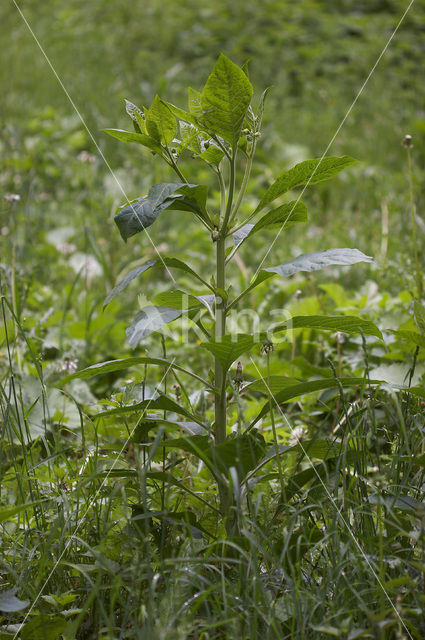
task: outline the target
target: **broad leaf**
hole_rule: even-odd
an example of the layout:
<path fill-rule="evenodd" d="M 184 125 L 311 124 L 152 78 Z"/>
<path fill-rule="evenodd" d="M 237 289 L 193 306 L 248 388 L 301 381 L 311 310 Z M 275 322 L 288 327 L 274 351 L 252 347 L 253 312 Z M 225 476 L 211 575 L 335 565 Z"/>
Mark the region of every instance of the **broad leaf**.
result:
<path fill-rule="evenodd" d="M 132 120 L 135 130 L 139 133 L 145 134 L 147 133 L 146 129 L 146 125 L 144 115 L 141 109 L 134 104 L 128 100 L 125 100 L 126 107 L 126 111 Z"/>
<path fill-rule="evenodd" d="M 146 115 L 146 128 L 149 135 L 160 143 L 167 145 L 174 139 L 177 132 L 177 123 L 174 116 L 166 104 L 162 102 L 158 95 L 156 95 Z"/>
<path fill-rule="evenodd" d="M 301 328 L 325 330 L 329 330 L 335 332 L 343 332 L 351 334 L 363 333 L 366 335 L 371 335 L 383 339 L 382 333 L 376 325 L 370 321 L 354 316 L 296 316 L 281 324 L 274 326 L 271 330 L 272 333 L 288 330 Z"/>
<path fill-rule="evenodd" d="M 252 85 L 241 68 L 236 65 L 221 53 L 210 75 L 203 90 L 201 99 L 202 109 L 202 123 L 216 135 L 220 136 L 229 142 L 235 147 L 237 143 L 243 123 L 245 115 L 253 93 Z"/>
<path fill-rule="evenodd" d="M 118 211 L 114 219 L 124 240 L 142 231 L 153 224 L 161 212 L 167 208 L 176 210 L 191 211 L 208 222 L 208 216 L 204 208 L 206 197 L 206 187 L 195 185 L 188 185 L 184 183 L 160 183 L 153 186 L 148 194 L 125 206 Z"/>
<path fill-rule="evenodd" d="M 425 309 L 422 305 L 418 300 L 414 300 L 414 311 L 415 321 L 419 330 L 421 334 L 425 334 Z"/>
<path fill-rule="evenodd" d="M 111 136 L 116 138 L 121 141 L 126 142 L 138 143 L 146 147 L 160 155 L 162 155 L 162 149 L 160 144 L 154 139 L 148 136 L 141 133 L 129 132 L 124 130 L 116 129 L 112 129 L 103 129 L 103 131 Z"/>
<path fill-rule="evenodd" d="M 303 395 L 326 389 L 338 387 L 339 383 L 343 387 L 363 386 L 366 381 L 362 378 L 340 378 L 337 382 L 333 377 L 332 379 L 314 380 L 301 382 L 283 389 L 273 396 L 274 403 L 279 405 L 290 401 Z M 256 423 L 270 411 L 270 402 L 267 402 L 256 417 L 251 423 L 250 427 L 254 426 Z M 370 384 L 379 384 L 382 382 L 373 380 L 366 383 Z"/>
<path fill-rule="evenodd" d="M 298 164 L 278 178 L 269 188 L 264 195 L 256 209 L 257 212 L 281 195 L 296 187 L 315 184 L 330 179 L 346 167 L 351 165 L 358 161 L 348 156 L 341 157 L 328 157 L 304 161 Z"/>
<path fill-rule="evenodd" d="M 132 441 L 141 443 L 147 441 L 150 431 L 161 425 L 165 427 L 165 430 L 180 431 L 184 431 L 190 435 L 202 435 L 206 433 L 207 429 L 205 426 L 196 422 L 176 421 L 167 420 L 162 418 L 145 418 L 138 423 L 132 435 Z"/>
<path fill-rule="evenodd" d="M 250 223 L 243 225 L 242 227 L 232 234 L 235 246 L 237 246 L 242 243 L 245 239 L 250 233 L 254 226 L 254 224 L 248 224 Z"/>
<path fill-rule="evenodd" d="M 203 113 L 202 106 L 202 95 L 200 92 L 189 87 L 188 90 L 188 105 L 190 113 L 198 119 L 202 117 Z"/>
<path fill-rule="evenodd" d="M 213 340 L 201 343 L 201 346 L 209 351 L 221 364 L 224 370 L 227 371 L 234 361 L 238 359 L 241 355 L 247 351 L 249 351 L 256 342 L 254 338 L 250 335 L 244 334 L 238 334 L 234 335 L 225 335 L 222 340 L 218 341 Z"/>
<path fill-rule="evenodd" d="M 339 265 L 346 266 L 355 264 L 361 262 L 374 262 L 372 258 L 355 249 L 343 248 L 345 249 L 332 249 L 324 251 L 304 254 L 287 263 L 274 267 L 266 268 L 265 271 L 276 273 L 283 277 L 291 276 L 295 273 L 303 271 L 308 272 L 319 270 L 330 265 Z"/>
<path fill-rule="evenodd" d="M 262 229 L 272 229 L 278 227 L 285 229 L 297 223 L 308 221 L 307 208 L 302 202 L 293 201 L 277 208 L 267 213 L 255 224 L 246 224 L 233 234 L 233 238 L 236 245 L 240 244 L 244 239 L 250 237 Z"/>
<path fill-rule="evenodd" d="M 140 402 L 134 404 L 107 410 L 96 414 L 94 417 L 96 419 L 118 415 L 123 415 L 131 413 L 140 413 L 143 411 L 167 411 L 187 417 L 191 421 L 203 424 L 199 417 L 198 417 L 175 402 L 174 400 L 163 394 L 160 394 L 156 397 L 148 398 Z"/>
<path fill-rule="evenodd" d="M 105 308 L 114 297 L 119 293 L 124 290 L 129 283 L 147 270 L 152 267 L 169 267 L 178 269 L 188 273 L 198 280 L 203 284 L 212 290 L 212 287 L 184 262 L 176 258 L 170 258 L 165 256 L 161 256 L 161 259 L 153 260 L 148 261 L 142 265 L 140 265 L 129 272 L 110 293 L 104 301 L 103 308 Z"/>
<path fill-rule="evenodd" d="M 192 125 L 198 130 L 199 124 L 196 118 L 193 114 L 189 113 L 178 107 L 170 103 L 163 101 L 163 104 L 167 106 L 170 111 L 180 120 L 184 122 L 188 123 Z"/>
<path fill-rule="evenodd" d="M 425 348 L 425 336 L 419 333 L 412 331 L 399 330 L 397 331 L 391 331 L 396 337 L 400 339 L 420 347 Z"/>
<path fill-rule="evenodd" d="M 158 305 L 171 307 L 171 308 L 180 310 L 189 311 L 197 309 L 204 305 L 210 312 L 214 299 L 214 295 L 210 294 L 199 296 L 194 296 L 180 290 L 173 290 L 169 291 L 163 292 L 156 296 L 155 301 Z"/>
<path fill-rule="evenodd" d="M 0 592 L 0 611 L 4 613 L 11 613 L 22 610 L 29 606 L 29 601 L 23 601 L 18 599 L 15 595 L 17 588 L 14 588 L 6 591 Z"/>
<path fill-rule="evenodd" d="M 0 509 L 0 523 L 8 520 L 19 513 L 25 511 L 29 508 L 42 502 L 42 500 L 37 500 L 29 503 L 12 506 L 2 507 Z"/>
<path fill-rule="evenodd" d="M 163 326 L 176 319 L 181 315 L 181 311 L 168 307 L 162 307 L 150 305 L 141 310 L 136 316 L 130 326 L 126 331 L 127 340 L 132 349 L 137 347 L 141 341 L 153 332 L 158 330 Z"/>
<path fill-rule="evenodd" d="M 66 619 L 58 615 L 40 613 L 25 624 L 19 634 L 20 636 L 20 640 L 57 640 L 68 624 Z"/>
<path fill-rule="evenodd" d="M 210 146 L 200 153 L 199 157 L 206 162 L 213 165 L 218 166 L 224 157 L 224 153 L 221 149 L 211 143 Z"/>
<path fill-rule="evenodd" d="M 129 283 L 141 274 L 156 264 L 157 260 L 150 260 L 145 263 L 135 268 L 128 273 L 113 289 L 109 294 L 105 300 L 103 306 L 103 310 L 115 296 L 126 288 Z"/>
<path fill-rule="evenodd" d="M 123 370 L 127 369 L 133 366 L 145 365 L 149 364 L 167 367 L 181 371 L 193 377 L 209 387 L 209 384 L 198 375 L 172 361 L 158 357 L 148 357 L 142 356 L 140 357 L 132 357 L 113 360 L 100 363 L 90 366 L 65 377 L 60 382 L 61 386 L 75 379 L 90 379 L 95 376 Z"/>

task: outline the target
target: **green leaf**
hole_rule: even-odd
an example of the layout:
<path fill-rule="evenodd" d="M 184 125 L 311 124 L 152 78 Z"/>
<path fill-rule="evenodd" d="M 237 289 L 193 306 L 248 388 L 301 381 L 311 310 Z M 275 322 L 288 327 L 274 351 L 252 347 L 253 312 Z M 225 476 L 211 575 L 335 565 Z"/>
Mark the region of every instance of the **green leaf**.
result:
<path fill-rule="evenodd" d="M 385 505 L 387 509 L 391 510 L 395 508 L 402 510 L 414 512 L 422 516 L 425 512 L 425 503 L 407 495 L 402 495 L 396 496 L 388 493 L 385 495 L 371 495 L 368 499 L 370 504 L 376 505 L 379 504 Z"/>
<path fill-rule="evenodd" d="M 14 588 L 6 591 L 0 592 L 0 611 L 6 613 L 11 613 L 22 610 L 29 606 L 29 601 L 23 601 L 18 599 L 15 595 L 17 588 Z"/>
<path fill-rule="evenodd" d="M 403 340 L 420 347 L 425 348 L 425 336 L 419 333 L 412 331 L 399 330 L 397 331 L 391 331 L 397 338 Z"/>
<path fill-rule="evenodd" d="M 127 114 L 129 115 L 133 122 L 136 132 L 140 133 L 145 134 L 147 133 L 146 129 L 146 125 L 144 115 L 142 110 L 134 104 L 128 100 L 125 100 L 126 110 Z"/>
<path fill-rule="evenodd" d="M 421 334 L 425 334 L 425 309 L 419 301 L 415 299 L 414 302 L 414 314 L 416 323 L 419 330 Z"/>
<path fill-rule="evenodd" d="M 103 304 L 103 310 L 115 296 L 126 288 L 129 283 L 141 274 L 157 263 L 157 260 L 150 260 L 145 263 L 135 268 L 128 273 L 113 289 L 106 298 Z"/>
<path fill-rule="evenodd" d="M 197 119 L 201 118 L 203 114 L 202 105 L 202 95 L 200 92 L 189 87 L 188 90 L 188 106 L 190 113 Z"/>
<path fill-rule="evenodd" d="M 186 311 L 190 311 L 198 309 L 202 306 L 205 306 L 211 313 L 212 309 L 212 305 L 214 301 L 214 295 L 209 294 L 198 296 L 194 296 L 180 290 L 170 290 L 172 291 L 162 292 L 156 296 L 155 301 L 159 306 L 167 306 L 172 308 Z"/>
<path fill-rule="evenodd" d="M 374 262 L 372 258 L 355 249 L 343 248 L 345 249 L 334 249 L 318 252 L 303 254 L 288 263 L 264 269 L 266 271 L 276 273 L 283 277 L 287 277 L 291 276 L 295 273 L 303 271 L 308 272 L 319 270 L 330 265 L 336 265 L 347 266 L 362 262 Z"/>
<path fill-rule="evenodd" d="M 118 129 L 103 129 L 104 132 L 111 136 L 116 138 L 121 141 L 126 142 L 138 143 L 146 147 L 160 155 L 162 155 L 163 150 L 158 142 L 150 137 L 141 133 L 136 133 Z"/>
<path fill-rule="evenodd" d="M 334 378 L 330 379 L 316 380 L 301 382 L 286 388 L 274 395 L 273 400 L 279 405 L 290 401 L 303 395 L 326 389 L 337 387 L 339 383 L 343 387 L 364 386 L 365 382 L 364 378 L 356 378 L 340 378 L 337 382 Z M 270 402 L 267 402 L 256 417 L 251 423 L 250 428 L 252 427 L 263 417 L 270 411 Z M 373 380 L 367 384 L 379 384 L 382 382 Z"/>
<path fill-rule="evenodd" d="M 148 133 L 152 138 L 165 145 L 167 145 L 174 139 L 177 132 L 177 123 L 174 116 L 166 104 L 156 95 L 146 115 L 146 128 Z"/>
<path fill-rule="evenodd" d="M 148 398 L 138 403 L 107 410 L 96 414 L 94 417 L 96 419 L 118 415 L 123 415 L 131 413 L 140 413 L 144 411 L 156 411 L 169 411 L 189 418 L 189 420 L 203 425 L 202 420 L 198 417 L 175 402 L 174 400 L 163 394 L 159 394 L 158 397 Z"/>
<path fill-rule="evenodd" d="M 202 123 L 216 135 L 220 136 L 229 142 L 235 147 L 239 138 L 245 115 L 253 93 L 252 85 L 241 68 L 236 65 L 225 56 L 221 54 L 205 84 L 202 94 L 201 102 L 202 106 Z"/>
<path fill-rule="evenodd" d="M 204 185 L 183 184 L 173 195 L 169 197 L 167 208 L 171 210 L 189 211 L 193 213 L 203 220 L 211 230 L 213 225 L 209 217 L 206 207 L 208 188 Z"/>
<path fill-rule="evenodd" d="M 40 504 L 43 501 L 41 500 L 31 502 L 14 506 L 2 507 L 0 509 L 0 523 L 8 520 L 19 513 L 25 511 L 32 506 Z"/>
<path fill-rule="evenodd" d="M 90 379 L 96 376 L 127 369 L 131 367 L 150 364 L 178 370 L 191 376 L 208 386 L 211 386 L 198 375 L 172 361 L 158 357 L 146 357 L 132 357 L 113 360 L 100 363 L 90 366 L 65 377 L 59 382 L 61 386 L 75 379 Z"/>
<path fill-rule="evenodd" d="M 294 188 L 306 185 L 316 184 L 329 179 L 337 174 L 346 167 L 351 165 L 358 161 L 348 156 L 341 157 L 330 157 L 308 160 L 300 163 L 282 175 L 271 185 L 262 198 L 256 209 L 257 212 L 281 195 Z"/>
<path fill-rule="evenodd" d="M 233 238 L 236 245 L 238 245 L 243 241 L 263 229 L 272 229 L 278 227 L 285 229 L 297 223 L 308 221 L 307 208 L 302 202 L 293 201 L 277 208 L 267 213 L 255 224 L 246 224 L 233 234 Z"/>
<path fill-rule="evenodd" d="M 327 330 L 335 332 L 343 332 L 351 334 L 357 334 L 362 332 L 366 335 L 371 335 L 383 339 L 382 333 L 376 325 L 370 321 L 354 316 L 295 316 L 283 323 L 272 328 L 272 333 L 286 330 L 302 328 L 312 329 Z"/>
<path fill-rule="evenodd" d="M 251 335 L 245 334 L 237 334 L 224 336 L 222 340 L 218 341 L 213 340 L 201 343 L 201 346 L 209 351 L 221 364 L 224 370 L 227 371 L 234 361 L 238 359 L 241 355 L 252 348 L 256 341 Z"/>
<path fill-rule="evenodd" d="M 299 379 L 278 375 L 272 375 L 266 379 L 257 379 L 243 385 L 241 392 L 259 391 L 267 395 L 270 393 L 275 394 L 282 390 L 285 387 L 292 386 L 299 383 Z"/>
<path fill-rule="evenodd" d="M 104 309 L 115 296 L 126 288 L 129 283 L 147 270 L 152 267 L 169 267 L 181 270 L 191 275 L 211 290 L 213 290 L 212 286 L 208 283 L 184 262 L 176 258 L 170 258 L 165 256 L 161 256 L 161 259 L 154 260 L 150 260 L 143 264 L 136 267 L 127 274 L 110 293 L 105 300 L 103 306 Z"/>
<path fill-rule="evenodd" d="M 196 129 L 199 134 L 199 124 L 197 118 L 193 114 L 189 113 L 178 107 L 170 103 L 163 101 L 163 104 L 166 105 L 175 117 L 184 122 L 188 123 L 193 125 Z"/>
<path fill-rule="evenodd" d="M 211 143 L 210 146 L 204 151 L 200 153 L 199 157 L 206 162 L 213 165 L 218 166 L 224 157 L 224 153 L 221 149 Z"/>
<path fill-rule="evenodd" d="M 67 622 L 64 618 L 57 615 L 49 615 L 44 613 L 40 613 L 25 624 L 20 633 L 21 640 L 57 640 L 67 625 Z"/>
<path fill-rule="evenodd" d="M 211 448 L 210 454 L 211 458 L 211 464 L 221 472 L 227 475 L 231 467 L 236 468 L 240 481 L 244 479 L 247 473 L 256 467 L 265 454 L 266 450 L 266 446 L 264 438 L 259 434 L 252 432 L 243 434 L 235 437 L 228 438 L 223 442 Z"/>
<path fill-rule="evenodd" d="M 135 349 L 139 344 L 143 340 L 154 331 L 158 331 L 161 327 L 173 321 L 181 315 L 181 311 L 168 307 L 162 307 L 150 305 L 140 310 L 129 327 L 126 330 L 126 334 L 127 340 L 131 348 Z"/>
<path fill-rule="evenodd" d="M 167 420 L 162 418 L 145 418 L 138 423 L 132 435 L 132 441 L 140 443 L 146 442 L 150 431 L 161 425 L 165 426 L 165 430 L 179 431 L 183 430 L 190 435 L 201 435 L 205 434 L 207 430 L 205 426 L 196 422 L 176 421 Z"/>
<path fill-rule="evenodd" d="M 194 213 L 205 221 L 208 227 L 212 226 L 205 208 L 208 187 L 200 185 L 191 185 L 183 183 L 160 183 L 155 185 L 150 189 L 148 194 L 125 206 L 118 211 L 114 219 L 124 240 L 142 231 L 153 224 L 161 212 L 166 209 L 188 211 Z"/>

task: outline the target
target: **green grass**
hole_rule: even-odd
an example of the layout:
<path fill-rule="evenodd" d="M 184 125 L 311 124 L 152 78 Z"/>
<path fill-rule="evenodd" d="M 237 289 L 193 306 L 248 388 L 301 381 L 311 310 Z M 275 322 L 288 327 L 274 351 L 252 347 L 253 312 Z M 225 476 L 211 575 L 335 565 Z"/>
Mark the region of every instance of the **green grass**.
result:
<path fill-rule="evenodd" d="M 260 286 L 246 303 L 272 322 L 274 309 L 286 309 L 293 315 L 357 315 L 375 322 L 385 334 L 383 340 L 298 329 L 294 343 L 283 341 L 270 356 L 270 375 L 305 379 L 339 377 L 365 377 L 364 387 L 337 387 L 294 399 L 273 412 L 280 445 L 290 445 L 292 428 L 302 435 L 303 448 L 281 452 L 284 494 L 273 458 L 252 477 L 251 487 L 236 486 L 238 532 L 230 538 L 220 516 L 216 486 L 210 471 L 184 449 L 164 449 L 164 438 L 178 437 L 180 432 L 158 429 L 140 435 L 134 411 L 100 418 L 97 413 L 142 400 L 158 385 L 173 398 L 178 383 L 186 406 L 210 420 L 214 401 L 198 382 L 180 372 L 163 374 L 163 369 L 140 366 L 62 385 L 62 377 L 95 363 L 131 355 L 177 358 L 207 376 L 211 360 L 191 333 L 189 343 L 156 334 L 134 353 L 125 342 L 125 330 L 140 304 L 172 286 L 165 272 L 157 269 L 102 311 L 102 302 L 131 262 L 155 257 L 153 246 L 141 235 L 124 247 L 113 222 L 114 209 L 125 200 L 12 3 L 5 7 L 0 28 L 2 55 L 0 109 L 0 284 L 1 288 L 0 357 L 0 638 L 14 638 L 25 618 L 20 640 L 153 638 L 160 640 L 382 638 L 424 637 L 425 535 L 424 531 L 423 338 L 413 319 L 415 277 L 410 225 L 408 158 L 401 141 L 406 132 L 412 134 L 413 191 L 417 213 L 423 211 L 424 126 L 422 77 L 424 1 L 416 1 L 328 153 L 358 157 L 360 163 L 336 179 L 305 194 L 312 222 L 306 235 L 290 229 L 273 250 L 268 264 L 277 264 L 300 253 L 337 246 L 355 246 L 377 259 L 377 264 L 274 282 L 268 303 Z M 247 214 L 274 177 L 299 160 L 322 155 L 408 3 L 374 2 L 156 2 L 23 2 L 21 8 L 129 197 L 143 195 L 152 183 L 172 178 L 150 155 L 107 139 L 101 128 L 124 125 L 123 98 L 149 104 L 156 92 L 182 107 L 185 103 L 184 86 L 201 87 L 220 50 L 242 64 L 249 57 L 253 84 L 260 90 L 273 83 L 258 151 L 259 161 L 245 206 Z M 202 276 L 210 274 L 210 244 L 185 214 L 174 212 L 160 218 L 151 237 L 165 254 L 177 246 Z M 250 423 L 269 397 L 263 386 L 230 398 L 229 430 Z M 244 269 L 255 269 L 274 236 L 266 231 L 240 252 L 241 264 L 229 274 L 236 286 L 244 283 Z M 243 359 L 244 381 L 267 377 L 266 360 L 257 349 Z M 417 394 L 368 384 L 368 378 L 408 385 L 410 368 L 415 368 L 412 384 Z M 273 425 L 268 415 L 257 425 L 271 450 Z M 21 605 L 10 594 L 8 612 L 1 595 L 14 588 Z M 420 262 L 424 233 L 419 219 L 417 230 Z M 21 200 L 10 203 L 5 194 L 18 194 Z M 90 256 L 91 270 L 84 269 L 84 256 Z M 210 180 L 200 170 L 199 182 Z"/>

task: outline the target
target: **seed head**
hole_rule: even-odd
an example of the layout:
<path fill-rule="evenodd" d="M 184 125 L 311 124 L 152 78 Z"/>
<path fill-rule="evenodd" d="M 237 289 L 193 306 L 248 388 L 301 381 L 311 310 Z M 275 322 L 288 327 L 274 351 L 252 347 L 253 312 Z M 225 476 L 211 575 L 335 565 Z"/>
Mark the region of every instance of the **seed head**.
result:
<path fill-rule="evenodd" d="M 406 134 L 403 139 L 402 141 L 402 145 L 406 148 L 410 148 L 413 147 L 412 140 L 412 136 L 408 134 Z"/>
<path fill-rule="evenodd" d="M 261 353 L 262 355 L 266 355 L 273 351 L 275 349 L 271 340 L 266 339 L 262 344 L 261 349 Z"/>

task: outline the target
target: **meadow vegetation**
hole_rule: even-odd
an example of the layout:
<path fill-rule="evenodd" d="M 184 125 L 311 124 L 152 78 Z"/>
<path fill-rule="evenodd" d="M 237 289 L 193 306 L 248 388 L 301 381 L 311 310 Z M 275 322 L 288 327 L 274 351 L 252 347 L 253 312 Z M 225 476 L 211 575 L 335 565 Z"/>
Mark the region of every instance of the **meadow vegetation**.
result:
<path fill-rule="evenodd" d="M 422 279 L 424 230 L 425 122 L 422 64 L 424 51 L 425 1 L 415 0 L 363 90 L 358 93 L 409 4 L 389 0 L 218 1 L 213 3 L 157 1 L 26 1 L 18 4 L 61 81 L 62 88 L 13 2 L 3 10 L 0 34 L 2 53 L 0 108 L 0 313 L 0 639 L 95 640 L 134 638 L 158 640 L 424 638 L 425 632 L 424 372 L 425 316 Z M 336 246 L 345 252 L 322 254 Z"/>

